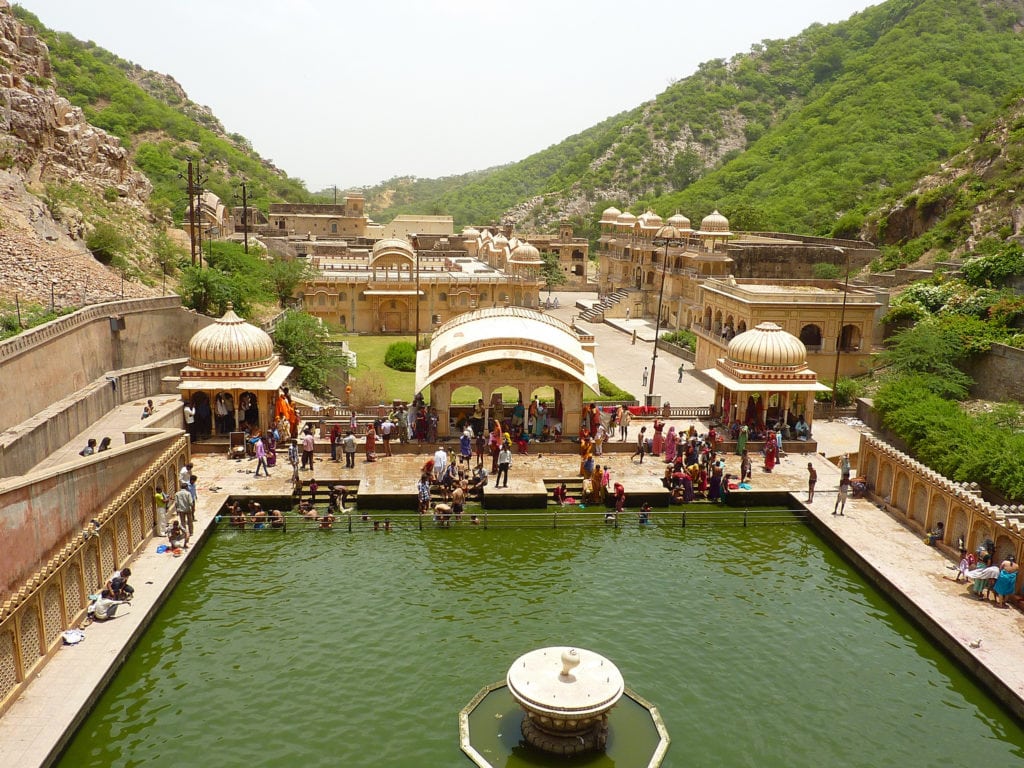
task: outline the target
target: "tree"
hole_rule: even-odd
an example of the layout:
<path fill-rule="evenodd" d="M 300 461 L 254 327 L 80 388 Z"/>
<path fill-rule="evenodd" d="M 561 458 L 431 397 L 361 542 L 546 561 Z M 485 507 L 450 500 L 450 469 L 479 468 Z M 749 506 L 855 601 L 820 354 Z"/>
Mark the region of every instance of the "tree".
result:
<path fill-rule="evenodd" d="M 567 279 L 560 265 L 558 255 L 554 253 L 546 252 L 541 254 L 544 264 L 542 268 L 542 276 L 546 288 L 549 292 L 549 297 L 554 288 L 566 283 Z"/>
<path fill-rule="evenodd" d="M 293 298 L 296 290 L 304 281 L 312 279 L 317 274 L 305 259 L 285 259 L 275 256 L 267 266 L 267 281 L 269 290 L 277 297 L 281 309 L 286 308 L 289 300 Z"/>
<path fill-rule="evenodd" d="M 294 367 L 299 385 L 318 395 L 328 393 L 327 382 L 329 372 L 347 367 L 347 361 L 328 344 L 328 331 L 316 318 L 304 312 L 296 310 L 288 310 L 277 323 L 273 335 L 274 341 L 284 362 Z"/>
<path fill-rule="evenodd" d="M 972 382 L 971 378 L 956 366 L 966 357 L 963 340 L 951 326 L 931 321 L 924 321 L 900 332 L 893 338 L 888 349 L 878 355 L 879 363 L 889 367 L 897 375 L 915 376 L 919 382 L 926 383 L 931 392 L 947 399 L 964 399 Z"/>
<path fill-rule="evenodd" d="M 188 266 L 182 272 L 180 287 L 183 304 L 201 314 L 210 314 L 211 310 L 218 310 L 226 306 L 228 294 L 224 275 L 215 269 L 203 269 L 196 266 Z"/>

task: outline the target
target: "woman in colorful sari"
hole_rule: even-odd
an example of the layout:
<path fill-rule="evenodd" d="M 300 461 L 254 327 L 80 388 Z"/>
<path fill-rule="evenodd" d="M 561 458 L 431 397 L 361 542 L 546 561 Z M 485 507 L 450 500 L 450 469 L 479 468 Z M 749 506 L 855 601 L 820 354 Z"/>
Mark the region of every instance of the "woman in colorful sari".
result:
<path fill-rule="evenodd" d="M 665 422 L 656 417 L 653 424 L 652 453 L 655 456 L 659 456 L 662 450 L 664 440 L 663 433 Z"/>
<path fill-rule="evenodd" d="M 743 425 L 740 429 L 736 441 L 736 455 L 742 455 L 746 447 L 749 436 L 749 429 L 747 425 Z"/>
<path fill-rule="evenodd" d="M 766 437 L 764 452 L 764 467 L 765 471 L 771 473 L 777 461 L 778 455 L 778 448 L 774 431 L 769 431 Z"/>
<path fill-rule="evenodd" d="M 670 464 L 674 462 L 677 454 L 678 441 L 678 437 L 674 426 L 669 428 L 665 441 L 664 452 L 664 458 L 665 462 Z"/>

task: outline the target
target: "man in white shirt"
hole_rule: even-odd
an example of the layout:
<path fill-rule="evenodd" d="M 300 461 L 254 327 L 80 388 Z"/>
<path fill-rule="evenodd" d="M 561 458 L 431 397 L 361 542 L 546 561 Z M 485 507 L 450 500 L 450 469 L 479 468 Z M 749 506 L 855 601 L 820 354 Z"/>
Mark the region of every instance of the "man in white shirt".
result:
<path fill-rule="evenodd" d="M 433 457 L 434 461 L 433 476 L 435 482 L 440 483 L 443 478 L 448 465 L 448 456 L 447 452 L 443 446 L 439 446 Z"/>
<path fill-rule="evenodd" d="M 185 424 L 185 428 L 191 442 L 195 442 L 195 410 L 191 403 L 185 403 L 183 410 L 183 415 Z"/>
<path fill-rule="evenodd" d="M 392 453 L 390 444 L 394 428 L 394 423 L 389 419 L 384 419 L 381 423 L 381 430 L 380 428 L 384 449 L 384 456 L 392 456 Z"/>

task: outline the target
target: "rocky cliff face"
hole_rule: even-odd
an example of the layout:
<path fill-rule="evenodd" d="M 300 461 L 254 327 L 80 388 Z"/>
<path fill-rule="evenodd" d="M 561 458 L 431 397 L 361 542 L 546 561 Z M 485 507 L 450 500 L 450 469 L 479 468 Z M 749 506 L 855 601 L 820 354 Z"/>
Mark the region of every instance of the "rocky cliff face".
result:
<path fill-rule="evenodd" d="M 17 166 L 26 172 L 28 181 L 67 180 L 77 181 L 89 187 L 115 187 L 121 196 L 129 196 L 144 202 L 150 191 L 149 181 L 130 165 L 127 151 L 116 138 L 87 123 L 81 110 L 55 93 L 47 46 L 30 29 L 14 18 L 6 0 L 0 0 L 0 60 L 5 66 L 0 75 L 0 103 L 4 108 L 1 125 L 5 133 L 3 164 Z"/>
<path fill-rule="evenodd" d="M 0 299 L 12 300 L 14 296 L 47 304 L 52 292 L 58 307 L 122 295 L 122 276 L 98 263 L 81 243 L 89 229 L 80 211 L 69 205 L 43 201 L 47 184 L 76 184 L 99 200 L 110 188 L 116 189 L 117 204 L 139 223 L 149 216 L 145 204 L 152 188 L 148 180 L 131 166 L 128 153 L 117 138 L 87 123 L 82 111 L 54 91 L 48 47 L 32 30 L 14 17 L 6 0 L 0 0 L 0 207 Z M 152 295 L 153 290 L 137 282 L 124 281 L 124 296 Z"/>

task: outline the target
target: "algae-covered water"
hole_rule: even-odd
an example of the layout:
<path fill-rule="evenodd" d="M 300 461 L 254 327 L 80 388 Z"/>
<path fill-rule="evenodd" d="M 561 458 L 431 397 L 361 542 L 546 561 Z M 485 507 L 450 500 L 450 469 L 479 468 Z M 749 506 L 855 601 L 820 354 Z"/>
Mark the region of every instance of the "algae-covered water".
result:
<path fill-rule="evenodd" d="M 672 740 L 664 766 L 735 767 L 1008 765 L 1024 760 L 1024 734 L 1020 726 L 804 525 L 780 525 L 745 528 L 495 529 L 295 532 L 215 533 L 67 749 L 60 766 L 470 766 L 458 745 L 458 712 L 484 685 L 502 679 L 513 659 L 536 646 L 576 645 L 613 659 L 631 688 L 660 708 Z"/>

